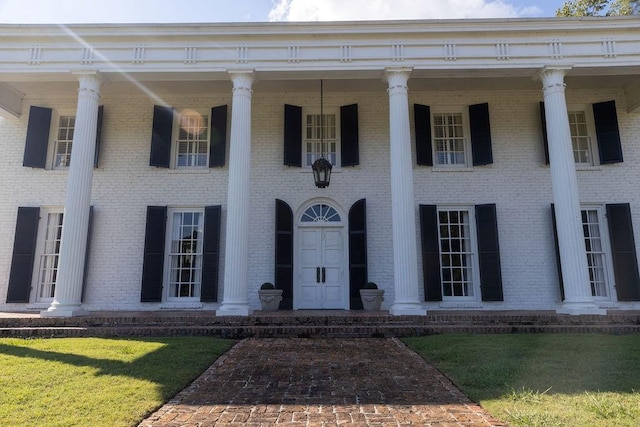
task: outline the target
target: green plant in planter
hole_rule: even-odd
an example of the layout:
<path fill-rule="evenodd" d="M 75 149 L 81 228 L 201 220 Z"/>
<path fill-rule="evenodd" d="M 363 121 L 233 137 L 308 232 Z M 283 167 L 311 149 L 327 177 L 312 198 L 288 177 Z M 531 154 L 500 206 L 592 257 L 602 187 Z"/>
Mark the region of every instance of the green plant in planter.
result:
<path fill-rule="evenodd" d="M 380 311 L 381 304 L 384 299 L 384 290 L 378 289 L 377 283 L 371 282 L 367 282 L 360 291 L 360 294 L 363 305 L 364 310 L 369 311 Z"/>
<path fill-rule="evenodd" d="M 378 287 L 376 283 L 372 282 L 369 282 L 364 285 L 363 289 L 378 289 Z"/>
<path fill-rule="evenodd" d="M 270 290 L 275 289 L 274 285 L 273 284 L 269 282 L 266 282 L 262 284 L 260 288 L 262 290 Z"/>
<path fill-rule="evenodd" d="M 279 305 L 282 300 L 282 296 L 283 290 L 275 288 L 273 284 L 269 282 L 264 282 L 261 286 L 258 292 L 261 305 L 263 311 L 276 311 L 279 309 Z"/>

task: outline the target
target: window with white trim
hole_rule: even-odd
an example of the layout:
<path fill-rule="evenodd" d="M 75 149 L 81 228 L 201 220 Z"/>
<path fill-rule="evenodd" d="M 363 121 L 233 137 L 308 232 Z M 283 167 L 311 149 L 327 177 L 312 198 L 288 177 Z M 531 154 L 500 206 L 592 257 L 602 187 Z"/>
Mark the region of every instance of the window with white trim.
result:
<path fill-rule="evenodd" d="M 209 118 L 208 114 L 199 112 L 194 110 L 184 110 L 176 114 L 177 126 L 173 126 L 176 131 L 175 140 L 175 144 L 174 163 L 176 168 L 208 167 L 209 159 L 209 144 L 210 140 L 209 123 Z"/>
<path fill-rule="evenodd" d="M 610 281 L 610 273 L 611 269 L 609 264 L 610 256 L 608 250 L 609 246 L 606 232 L 604 229 L 604 212 L 602 207 L 582 207 L 581 212 L 582 220 L 590 282 L 592 297 L 610 299 L 609 287 Z"/>
<path fill-rule="evenodd" d="M 589 166 L 596 164 L 592 141 L 592 135 L 590 123 L 588 121 L 586 111 L 569 111 L 568 113 L 574 159 L 574 160 L 577 165 Z"/>
<path fill-rule="evenodd" d="M 58 119 L 58 126 L 54 143 L 54 148 L 53 169 L 59 169 L 68 168 L 71 160 L 71 154 L 75 125 L 75 115 L 60 115 Z"/>
<path fill-rule="evenodd" d="M 470 157 L 470 134 L 468 120 L 468 114 L 465 108 L 455 108 L 441 109 L 436 107 L 432 109 L 432 115 L 431 126 L 432 124 L 433 153 L 434 165 L 443 166 L 468 166 Z"/>
<path fill-rule="evenodd" d="M 474 300 L 476 293 L 476 284 L 479 283 L 477 260 L 477 244 L 475 240 L 474 220 L 473 209 L 465 207 L 455 208 L 438 208 L 438 231 L 439 237 L 442 292 L 443 298 Z"/>
<path fill-rule="evenodd" d="M 181 210 L 173 209 L 169 211 L 167 257 L 168 271 L 167 286 L 168 291 L 167 300 L 199 299 L 201 286 L 202 268 L 204 214 L 203 210 Z"/>
<path fill-rule="evenodd" d="M 338 119 L 339 115 L 335 112 L 326 112 L 322 115 L 318 112 L 310 112 L 305 113 L 303 147 L 303 153 L 305 160 L 305 165 L 309 167 L 319 158 L 323 155 L 333 166 L 337 166 L 339 161 L 339 126 Z"/>
<path fill-rule="evenodd" d="M 58 210 L 49 210 L 43 212 L 44 223 L 40 225 L 40 231 L 38 234 L 41 238 L 39 255 L 36 260 L 36 270 L 34 277 L 36 281 L 35 285 L 36 293 L 35 298 L 36 302 L 51 302 L 53 299 L 57 280 L 58 266 L 63 220 L 63 214 L 62 209 Z"/>

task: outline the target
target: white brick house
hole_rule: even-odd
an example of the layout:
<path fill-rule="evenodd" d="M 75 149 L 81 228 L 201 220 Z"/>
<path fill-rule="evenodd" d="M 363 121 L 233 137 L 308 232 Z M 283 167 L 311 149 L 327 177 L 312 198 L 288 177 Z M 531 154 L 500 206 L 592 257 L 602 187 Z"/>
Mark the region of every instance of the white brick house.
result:
<path fill-rule="evenodd" d="M 95 310 L 214 310 L 220 315 L 246 315 L 259 308 L 257 290 L 264 281 L 284 289 L 283 309 L 359 309 L 358 289 L 370 280 L 386 291 L 383 308 L 394 314 L 422 314 L 435 309 L 510 310 L 552 310 L 571 314 L 640 309 L 640 284 L 637 255 L 640 239 L 640 22 L 637 18 L 596 18 L 325 23 L 138 25 L 0 25 L 0 311 L 40 310 L 47 316 L 72 316 Z M 334 164 L 329 187 L 316 189 L 309 165 L 321 155 Z"/>

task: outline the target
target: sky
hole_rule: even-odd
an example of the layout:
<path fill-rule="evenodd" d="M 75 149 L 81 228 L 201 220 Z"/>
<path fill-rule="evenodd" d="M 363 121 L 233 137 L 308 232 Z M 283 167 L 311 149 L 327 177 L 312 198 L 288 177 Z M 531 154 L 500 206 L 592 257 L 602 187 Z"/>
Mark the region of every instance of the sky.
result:
<path fill-rule="evenodd" d="M 304 21 L 377 20 L 395 19 L 451 19 L 474 18 L 537 17 L 552 17 L 564 1 L 560 0 L 0 0 L 0 23 L 19 24 L 42 23 L 172 23 Z"/>

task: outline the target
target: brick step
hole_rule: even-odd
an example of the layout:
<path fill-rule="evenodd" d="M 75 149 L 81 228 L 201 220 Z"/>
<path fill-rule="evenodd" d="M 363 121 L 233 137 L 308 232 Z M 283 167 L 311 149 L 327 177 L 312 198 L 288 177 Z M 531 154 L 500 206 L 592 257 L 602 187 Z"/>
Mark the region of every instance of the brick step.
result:
<path fill-rule="evenodd" d="M 0 328 L 0 337 L 121 337 L 144 336 L 213 336 L 225 338 L 270 337 L 393 337 L 415 336 L 448 333 L 609 333 L 623 334 L 640 333 L 640 325 L 628 324 L 545 325 L 468 324 L 446 325 L 387 325 L 359 325 L 355 326 L 345 325 L 290 325 L 286 326 L 274 325 L 246 325 L 239 327 L 233 327 L 217 325 L 206 326 L 162 325 L 111 326 L 72 327 L 66 326 L 24 327 Z"/>

